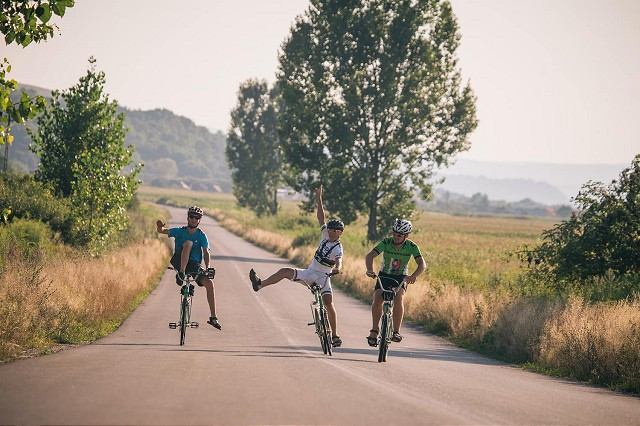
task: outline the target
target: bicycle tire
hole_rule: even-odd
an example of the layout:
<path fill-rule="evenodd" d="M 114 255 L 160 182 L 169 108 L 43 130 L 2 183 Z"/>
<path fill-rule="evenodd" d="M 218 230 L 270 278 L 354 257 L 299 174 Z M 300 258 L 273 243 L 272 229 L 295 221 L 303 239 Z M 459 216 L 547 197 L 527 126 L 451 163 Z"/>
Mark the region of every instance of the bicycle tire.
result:
<path fill-rule="evenodd" d="M 323 317 L 323 327 L 324 331 L 325 343 L 327 350 L 325 353 L 332 357 L 332 344 L 330 328 L 328 321 L 327 313 L 326 310 L 322 310 L 324 315 L 320 315 Z"/>
<path fill-rule="evenodd" d="M 188 319 L 188 301 L 186 297 L 183 297 L 181 306 L 180 325 L 180 346 L 184 345 L 186 336 L 186 330 Z"/>
<path fill-rule="evenodd" d="M 315 325 L 315 331 L 320 341 L 321 348 L 324 353 L 325 351 L 324 341 L 322 337 L 322 332 L 321 321 L 319 313 L 319 309 L 317 307 L 313 309 L 313 313 Z"/>
<path fill-rule="evenodd" d="M 327 337 L 326 316 L 326 312 L 324 309 L 320 309 L 320 328 L 321 336 L 320 336 L 324 355 L 330 353 L 330 343 Z"/>
<path fill-rule="evenodd" d="M 381 330 L 379 347 L 379 351 L 378 362 L 386 362 L 386 360 L 388 349 L 388 343 L 389 319 L 389 314 L 384 314 L 382 318 Z"/>

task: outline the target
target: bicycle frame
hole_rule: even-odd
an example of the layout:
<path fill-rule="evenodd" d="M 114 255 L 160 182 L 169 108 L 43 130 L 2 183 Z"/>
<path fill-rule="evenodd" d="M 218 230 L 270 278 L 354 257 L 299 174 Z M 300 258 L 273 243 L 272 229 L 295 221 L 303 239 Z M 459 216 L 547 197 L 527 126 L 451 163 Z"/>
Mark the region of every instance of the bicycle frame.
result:
<path fill-rule="evenodd" d="M 391 342 L 391 338 L 393 331 L 393 309 L 394 299 L 397 292 L 401 285 L 397 280 L 390 278 L 386 278 L 397 283 L 399 285 L 390 289 L 386 289 L 380 279 L 378 274 L 376 278 L 382 291 L 383 303 L 383 313 L 381 319 L 380 333 L 378 346 L 379 348 L 378 362 L 386 362 L 389 346 Z"/>
<path fill-rule="evenodd" d="M 310 284 L 304 282 L 314 296 L 314 301 L 310 303 L 313 322 L 308 323 L 308 326 L 315 325 L 315 331 L 320 340 L 321 346 L 324 354 L 332 355 L 332 344 L 331 333 L 326 310 L 320 290 L 321 286 L 314 282 Z M 325 282 L 332 274 L 326 274 Z"/>

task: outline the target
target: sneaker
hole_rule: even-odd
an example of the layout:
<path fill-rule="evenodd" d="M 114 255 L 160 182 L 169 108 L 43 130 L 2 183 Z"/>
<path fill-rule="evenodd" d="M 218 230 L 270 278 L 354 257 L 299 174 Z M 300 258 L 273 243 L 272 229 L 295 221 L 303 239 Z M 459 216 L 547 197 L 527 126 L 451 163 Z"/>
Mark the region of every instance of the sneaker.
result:
<path fill-rule="evenodd" d="M 249 273 L 249 277 L 251 281 L 253 290 L 256 292 L 260 289 L 261 285 L 261 279 L 258 278 L 256 273 L 253 268 L 252 268 Z"/>
<path fill-rule="evenodd" d="M 394 342 L 401 342 L 403 338 L 403 336 L 398 332 L 393 332 L 391 339 Z"/>
<path fill-rule="evenodd" d="M 332 346 L 335 347 L 339 347 L 342 345 L 342 341 L 340 337 L 336 335 L 334 336 L 332 336 Z"/>
<path fill-rule="evenodd" d="M 209 317 L 209 320 L 206 322 L 208 323 L 214 327 L 219 330 L 221 330 L 221 325 L 218 321 L 217 317 Z"/>
<path fill-rule="evenodd" d="M 176 283 L 178 286 L 182 286 L 183 282 L 186 278 L 186 274 L 183 272 L 179 272 L 177 273 L 176 274 Z"/>

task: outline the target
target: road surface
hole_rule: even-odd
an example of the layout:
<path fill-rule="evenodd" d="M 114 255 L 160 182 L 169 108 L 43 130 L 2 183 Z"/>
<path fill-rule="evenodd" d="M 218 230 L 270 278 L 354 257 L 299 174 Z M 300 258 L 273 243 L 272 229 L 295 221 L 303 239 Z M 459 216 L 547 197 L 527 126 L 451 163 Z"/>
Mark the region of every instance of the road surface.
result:
<path fill-rule="evenodd" d="M 344 346 L 335 350 L 333 358 L 323 355 L 313 330 L 309 326 L 311 293 L 300 285 L 286 281 L 254 293 L 247 277 L 252 266 L 263 276 L 289 263 L 226 232 L 209 218 L 203 218 L 202 226 L 212 241 L 221 332 L 206 324 L 208 313 L 204 289 L 196 288 L 193 319 L 200 322 L 200 329 L 188 329 L 186 346 L 178 346 L 178 331 L 168 329 L 168 321 L 177 321 L 179 297 L 172 271 L 167 271 L 158 287 L 115 333 L 92 344 L 41 357 L 0 365 L 0 424 L 403 424 L 461 424 L 640 424 L 640 399 L 528 372 L 479 356 L 415 329 L 405 328 L 403 343 L 392 345 L 387 364 L 377 363 L 377 351 L 366 344 L 365 337 L 370 326 L 370 307 L 341 293 L 334 294 Z M 186 219 L 184 210 L 171 209 L 173 218 L 169 226 L 182 226 Z"/>

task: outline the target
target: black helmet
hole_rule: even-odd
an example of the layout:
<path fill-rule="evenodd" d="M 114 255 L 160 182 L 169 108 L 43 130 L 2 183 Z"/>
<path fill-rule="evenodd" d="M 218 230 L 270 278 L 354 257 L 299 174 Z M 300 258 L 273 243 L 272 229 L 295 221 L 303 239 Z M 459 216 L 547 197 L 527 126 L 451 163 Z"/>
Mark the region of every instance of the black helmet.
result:
<path fill-rule="evenodd" d="M 333 219 L 328 222 L 327 223 L 327 228 L 330 229 L 334 229 L 343 231 L 345 226 L 343 221 L 342 221 L 338 219 Z"/>

